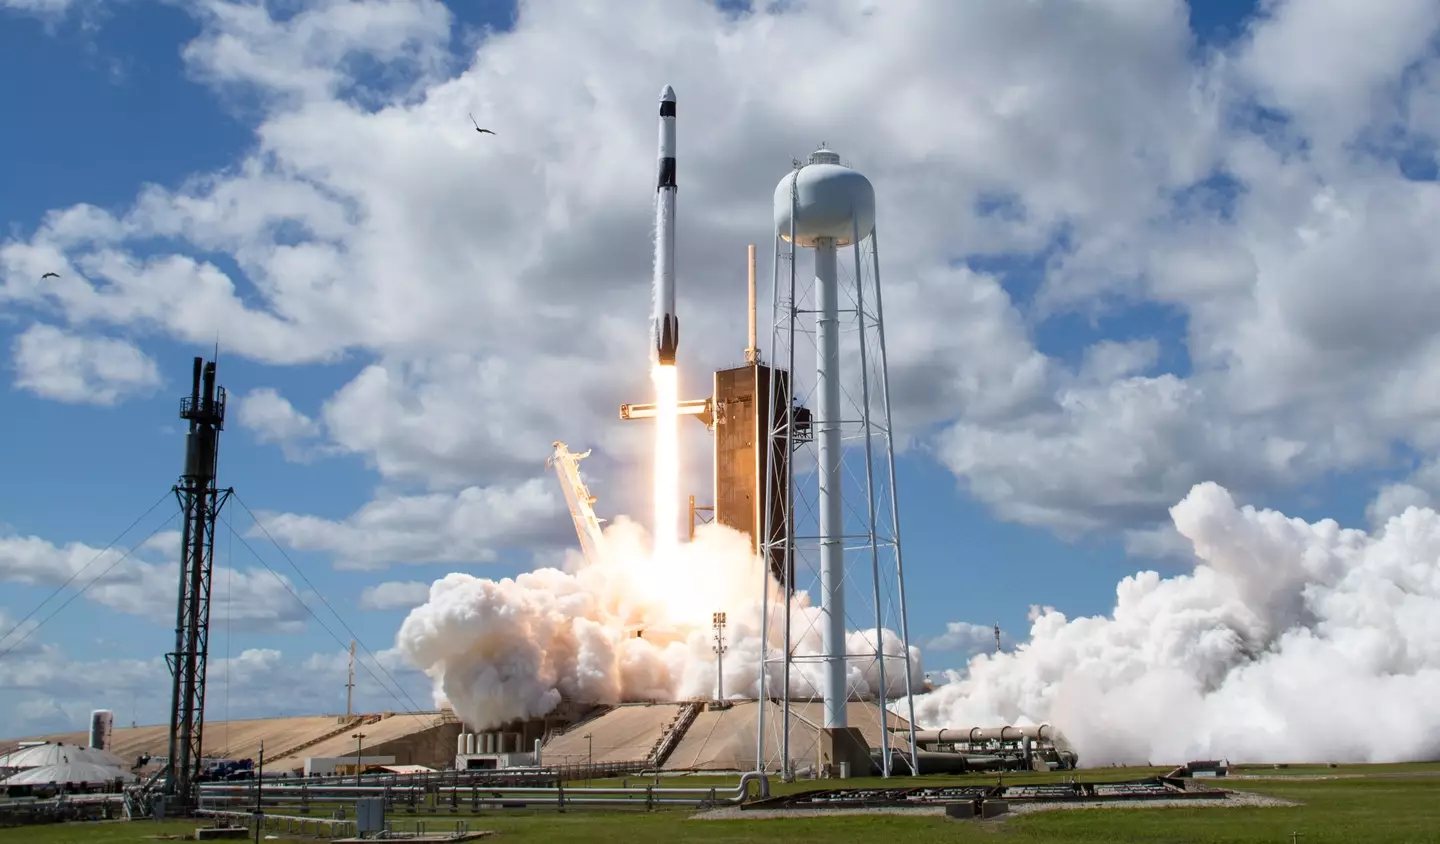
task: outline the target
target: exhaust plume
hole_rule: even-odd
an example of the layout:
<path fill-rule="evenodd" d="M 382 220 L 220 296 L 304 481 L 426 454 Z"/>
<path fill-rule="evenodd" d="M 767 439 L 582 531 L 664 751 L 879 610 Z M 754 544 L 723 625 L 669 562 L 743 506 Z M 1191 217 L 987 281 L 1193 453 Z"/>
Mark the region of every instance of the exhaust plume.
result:
<path fill-rule="evenodd" d="M 1070 619 L 1051 607 L 1032 607 L 1030 640 L 1009 653 L 979 655 L 935 692 L 916 696 L 916 719 L 927 727 L 1052 723 L 1074 747 L 1082 765 L 1153 762 L 1160 765 L 1221 756 L 1236 762 L 1390 762 L 1440 758 L 1440 618 L 1440 513 L 1412 506 L 1373 535 L 1326 520 L 1312 524 L 1272 511 L 1238 506 L 1225 489 L 1209 482 L 1195 486 L 1171 511 L 1174 526 L 1195 548 L 1194 572 L 1168 578 L 1147 570 L 1120 581 L 1111 616 Z"/>
<path fill-rule="evenodd" d="M 694 541 L 678 544 L 670 557 L 655 556 L 643 526 L 622 516 L 607 527 L 598 562 L 591 563 L 578 553 L 568 553 L 564 569 L 546 568 L 496 581 L 454 572 L 432 585 L 428 602 L 409 613 L 397 636 L 397 648 L 434 680 L 436 703 L 447 703 L 471 729 L 484 730 L 551 712 L 563 699 L 591 703 L 708 698 L 715 694 L 715 655 L 711 650 L 711 613 L 726 611 L 728 655 L 723 664 L 726 697 L 751 698 L 758 696 L 761 616 L 757 586 L 770 574 L 745 535 L 717 523 L 698 526 Z M 851 660 L 849 674 L 852 691 L 867 695 L 879 690 L 874 629 L 848 633 L 847 650 L 870 657 Z M 793 626 L 797 654 L 820 653 L 818 614 L 805 593 L 796 593 Z M 890 697 L 906 694 L 900 637 L 891 630 L 881 631 L 888 662 L 886 679 Z M 821 665 L 808 663 L 792 667 L 792 697 L 819 697 Z M 779 657 L 783 631 L 778 613 L 772 612 L 771 657 Z M 765 680 L 772 695 L 782 687 L 778 665 Z M 910 648 L 914 679 L 922 677 L 919 650 Z M 770 579 L 772 608 L 784 599 L 781 589 Z"/>

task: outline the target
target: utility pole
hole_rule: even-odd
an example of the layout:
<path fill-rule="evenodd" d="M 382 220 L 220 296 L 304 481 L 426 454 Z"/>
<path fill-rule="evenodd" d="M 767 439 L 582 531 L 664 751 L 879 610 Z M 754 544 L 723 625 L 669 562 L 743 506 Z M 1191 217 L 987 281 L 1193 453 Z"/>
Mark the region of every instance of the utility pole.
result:
<path fill-rule="evenodd" d="M 356 785 L 361 786 L 361 767 L 362 761 L 363 739 L 367 736 L 362 732 L 357 732 L 351 736 L 357 740 L 356 763 Z"/>
<path fill-rule="evenodd" d="M 712 614 L 715 640 L 712 650 L 717 654 L 716 671 L 716 698 L 719 702 L 725 700 L 723 685 L 723 656 L 727 649 L 724 639 L 724 630 L 726 626 L 726 612 L 716 612 Z"/>
<path fill-rule="evenodd" d="M 356 640 L 352 639 L 350 645 L 349 651 L 348 678 L 346 686 L 347 690 L 347 695 L 346 718 L 352 717 L 353 712 L 353 694 L 355 675 L 355 658 Z"/>
<path fill-rule="evenodd" d="M 255 840 L 257 844 L 261 839 L 261 832 L 263 825 L 263 805 L 261 797 L 263 786 L 263 765 L 264 757 L 262 740 L 259 745 L 258 762 L 257 770 L 255 774 L 256 781 L 255 832 Z"/>
<path fill-rule="evenodd" d="M 203 735 L 214 540 L 216 517 L 234 490 L 216 488 L 219 432 L 224 428 L 226 391 L 216 384 L 216 363 L 195 357 L 191 394 L 180 403 L 180 417 L 189 421 L 183 473 L 174 489 L 183 513 L 174 652 L 166 654 L 173 680 L 165 791 L 176 814 L 189 817 L 197 801 L 197 787 L 203 764 Z"/>

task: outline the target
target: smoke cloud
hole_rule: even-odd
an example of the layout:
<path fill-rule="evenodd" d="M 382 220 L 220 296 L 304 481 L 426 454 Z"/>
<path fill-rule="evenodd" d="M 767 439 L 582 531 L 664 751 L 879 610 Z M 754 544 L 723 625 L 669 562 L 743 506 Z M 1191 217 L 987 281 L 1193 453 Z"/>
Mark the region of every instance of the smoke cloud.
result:
<path fill-rule="evenodd" d="M 1070 741 L 1084 766 L 1151 761 L 1159 765 L 1222 756 L 1236 762 L 1382 762 L 1440 758 L 1440 597 L 1440 513 L 1412 506 L 1370 534 L 1325 520 L 1312 525 L 1277 512 L 1238 506 L 1226 490 L 1208 482 L 1195 487 L 1170 513 L 1180 534 L 1193 543 L 1197 563 L 1192 573 L 1166 578 L 1150 570 L 1121 580 L 1111 616 L 1070 619 L 1052 608 L 1032 608 L 1030 640 L 1011 653 L 978 655 L 933 693 L 916 696 L 917 721 L 933 728 L 1050 722 Z"/>
<path fill-rule="evenodd" d="M 720 524 L 699 525 L 694 541 L 679 545 L 671 559 L 653 560 L 649 536 L 640 524 L 621 516 L 607 527 L 598 561 L 571 552 L 563 569 L 544 568 L 509 579 L 489 580 L 455 572 L 432 584 L 427 602 L 411 611 L 396 636 L 399 649 L 434 680 L 437 704 L 449 705 L 468 726 L 479 731 L 550 712 L 564 699 L 598 703 L 711 697 L 716 692 L 712 612 L 727 612 L 724 688 L 727 697 L 755 698 L 759 689 L 761 613 L 759 587 L 764 577 L 771 587 L 771 657 L 780 657 L 780 592 L 744 535 Z M 850 689 L 867 695 L 879 690 L 874 629 L 849 633 L 847 649 L 860 657 L 850 660 Z M 794 608 L 795 653 L 803 655 L 820 653 L 818 614 L 804 593 L 796 593 Z M 900 637 L 890 630 L 883 630 L 888 687 L 891 697 L 906 693 Z M 820 665 L 804 662 L 792 667 L 792 697 L 819 696 Z M 919 649 L 909 649 L 916 686 L 922 678 Z M 781 678 L 778 666 L 766 676 L 768 688 L 778 691 Z"/>

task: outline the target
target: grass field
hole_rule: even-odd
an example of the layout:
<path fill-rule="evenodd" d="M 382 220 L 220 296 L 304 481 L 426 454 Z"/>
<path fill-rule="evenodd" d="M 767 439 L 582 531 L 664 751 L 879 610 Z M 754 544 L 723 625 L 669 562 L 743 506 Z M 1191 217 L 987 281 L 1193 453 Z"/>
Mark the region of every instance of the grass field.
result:
<path fill-rule="evenodd" d="M 875 841 L 896 844 L 985 841 L 994 844 L 1040 842 L 1163 842 L 1167 844 L 1247 844 L 1253 842 L 1290 843 L 1292 833 L 1299 833 L 1298 844 L 1421 844 L 1440 844 L 1440 763 L 1431 765 L 1262 767 L 1235 770 L 1237 774 L 1267 777 L 1262 780 L 1235 780 L 1230 787 L 1300 802 L 1301 806 L 1264 808 L 1193 808 L 1068 810 L 1031 814 L 994 822 L 952 821 L 942 818 L 887 815 L 859 815 L 771 820 L 710 820 L 694 818 L 691 812 L 638 812 L 498 813 L 471 819 L 471 828 L 497 830 L 497 840 L 508 842 L 719 842 L 782 841 L 795 844 Z M 96 823 L 0 830 L 0 844 L 114 844 L 153 841 L 156 836 L 186 834 L 198 826 L 193 820 L 162 823 Z M 1116 780 L 1148 775 L 1160 769 L 1101 769 L 1076 772 L 1085 781 Z M 667 778 L 665 784 L 728 787 L 736 780 L 728 777 L 693 777 L 678 781 Z M 839 785 L 810 783 L 775 784 L 774 792 Z M 1006 775 L 1005 782 L 1054 780 L 1054 775 Z M 926 778 L 923 782 L 983 783 L 991 778 Z M 875 781 L 853 780 L 846 785 L 864 785 Z M 470 816 L 442 813 L 436 819 Z M 892 787 L 915 781 L 891 780 Z"/>

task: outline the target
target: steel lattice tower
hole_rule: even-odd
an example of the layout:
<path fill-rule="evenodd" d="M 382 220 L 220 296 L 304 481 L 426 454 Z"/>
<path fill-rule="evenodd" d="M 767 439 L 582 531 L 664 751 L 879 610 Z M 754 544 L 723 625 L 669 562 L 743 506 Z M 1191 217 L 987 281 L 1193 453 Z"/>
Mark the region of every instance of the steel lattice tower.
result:
<path fill-rule="evenodd" d="M 176 649 L 166 657 L 173 677 L 169 748 L 166 771 L 166 791 L 174 811 L 187 816 L 194 809 L 203 760 L 203 736 L 214 540 L 216 518 L 233 491 L 216 489 L 219 433 L 224 427 L 226 392 L 216 385 L 216 363 L 195 357 L 191 395 L 181 401 L 180 417 L 189 421 L 184 471 L 174 489 L 183 517 L 176 623 Z"/>
<path fill-rule="evenodd" d="M 838 155 L 822 147 L 780 181 L 775 194 L 776 251 L 774 263 L 772 361 L 792 374 L 788 396 L 785 382 L 776 382 L 770 406 L 777 409 L 768 432 L 773 449 L 791 458 L 771 464 L 784 475 L 766 487 L 789 490 L 790 516 L 767 504 L 766 552 L 782 556 L 794 583 L 765 585 L 757 769 L 792 773 L 796 764 L 814 760 L 839 768 L 871 764 L 859 726 L 878 738 L 881 775 L 891 775 L 893 744 L 903 744 L 905 767 L 918 774 L 914 742 L 913 696 L 921 679 L 912 658 L 906 615 L 873 188 L 864 176 L 842 164 Z M 897 719 L 886 704 L 903 696 L 910 741 L 891 743 Z M 798 279 L 797 254 L 802 248 L 814 254 L 814 275 Z M 801 608 L 783 597 L 792 590 L 807 591 L 819 608 Z M 792 708 L 805 708 L 804 730 L 793 729 Z M 871 700 L 879 706 L 853 708 L 856 700 Z"/>

